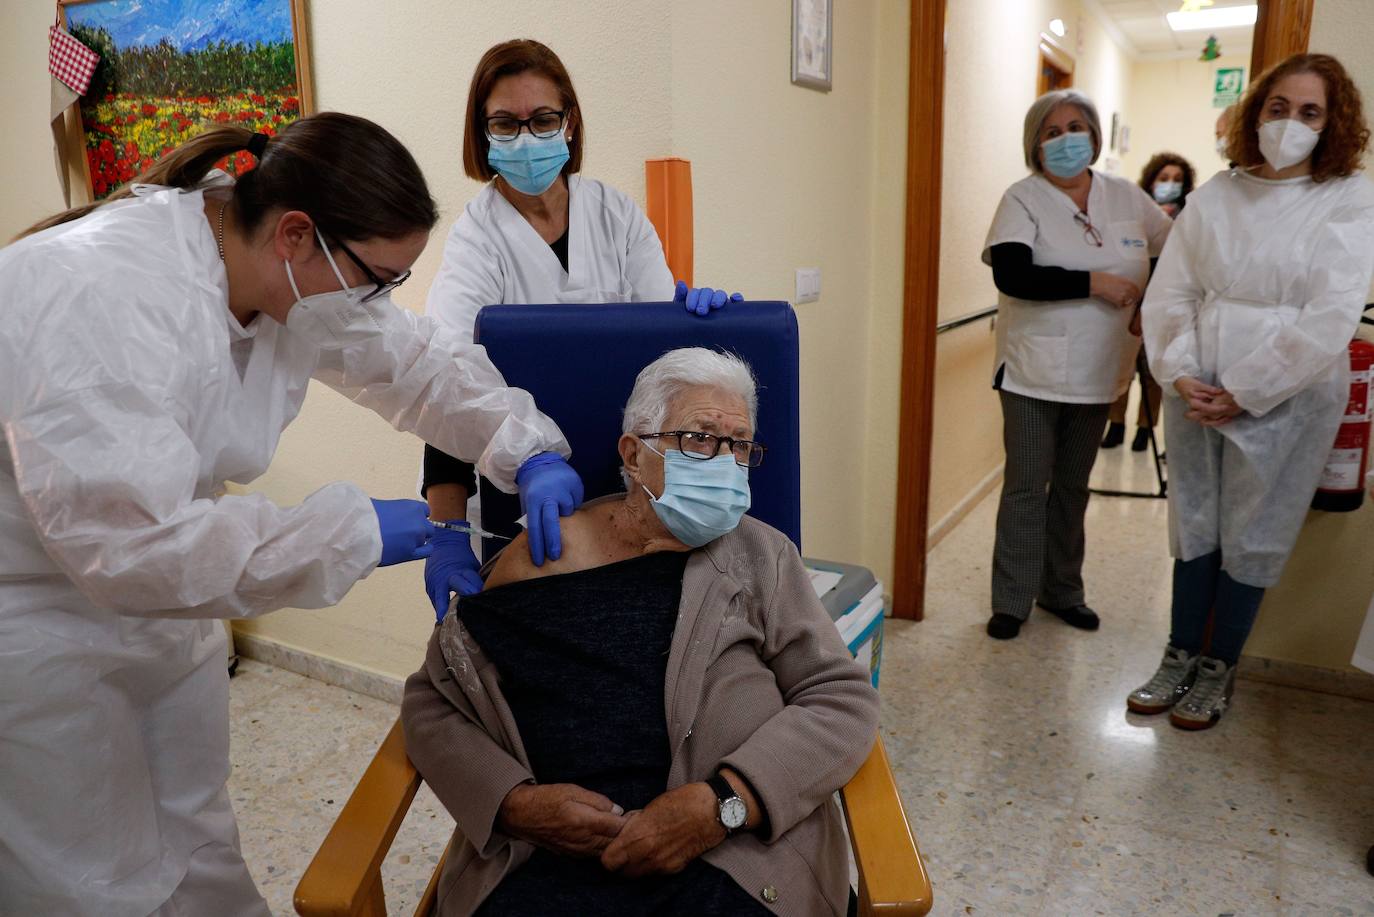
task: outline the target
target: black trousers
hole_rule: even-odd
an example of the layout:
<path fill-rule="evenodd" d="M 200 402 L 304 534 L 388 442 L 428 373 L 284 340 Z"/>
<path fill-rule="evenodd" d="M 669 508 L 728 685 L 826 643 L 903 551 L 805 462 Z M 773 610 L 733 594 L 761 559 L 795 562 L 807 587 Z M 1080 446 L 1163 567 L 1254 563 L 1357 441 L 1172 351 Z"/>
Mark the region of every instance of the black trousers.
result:
<path fill-rule="evenodd" d="M 1037 399 L 1001 391 L 1006 465 L 996 526 L 991 593 L 992 612 L 1027 619 L 1035 601 L 1057 608 L 1077 606 L 1085 602 L 1081 570 L 1085 552 L 1084 517 L 1089 497 L 1088 480 L 1098 452 L 1098 443 L 1110 404 L 1075 404 Z"/>

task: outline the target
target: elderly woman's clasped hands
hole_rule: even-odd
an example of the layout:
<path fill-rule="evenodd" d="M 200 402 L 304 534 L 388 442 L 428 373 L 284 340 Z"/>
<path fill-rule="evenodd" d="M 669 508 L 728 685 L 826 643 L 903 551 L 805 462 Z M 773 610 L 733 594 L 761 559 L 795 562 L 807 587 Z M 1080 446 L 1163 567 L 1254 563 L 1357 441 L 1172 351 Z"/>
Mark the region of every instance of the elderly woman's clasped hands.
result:
<path fill-rule="evenodd" d="M 598 857 L 605 869 L 631 877 L 676 873 L 726 839 L 728 833 L 719 820 L 717 796 L 707 783 L 690 783 L 659 795 L 642 810 L 626 812 L 606 796 L 573 784 L 521 784 L 510 791 L 499 809 L 499 828 L 504 833 L 565 856 L 585 859 Z M 749 814 L 745 829 L 756 826 L 760 808 L 746 782 L 726 770 L 726 778 L 746 803 Z"/>
<path fill-rule="evenodd" d="M 1206 427 L 1219 427 L 1225 425 L 1245 411 L 1236 401 L 1233 395 L 1224 389 L 1209 385 L 1191 377 L 1183 377 L 1175 380 L 1174 387 L 1189 407 L 1185 417 Z"/>

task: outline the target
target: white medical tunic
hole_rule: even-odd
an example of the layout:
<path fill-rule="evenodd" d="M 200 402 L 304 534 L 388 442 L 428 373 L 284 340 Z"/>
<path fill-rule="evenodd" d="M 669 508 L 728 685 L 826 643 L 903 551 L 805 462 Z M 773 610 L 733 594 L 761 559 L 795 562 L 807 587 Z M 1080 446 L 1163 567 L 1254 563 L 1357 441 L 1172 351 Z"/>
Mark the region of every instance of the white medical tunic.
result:
<path fill-rule="evenodd" d="M 293 306 L 285 327 L 262 315 L 242 328 L 228 310 L 226 276 L 203 211 L 205 192 L 144 188 L 137 195 L 0 249 L 0 686 L 0 913 L 145 917 L 150 914 L 238 915 L 267 913 L 241 858 L 228 795 L 228 684 L 222 628 L 211 618 L 251 616 L 286 606 L 317 607 L 332 605 L 379 563 L 382 541 L 369 498 L 353 484 L 330 483 L 293 507 L 279 507 L 258 494 L 224 496 L 225 481 L 250 482 L 268 468 L 283 428 L 298 414 L 312 376 L 419 436 L 476 462 L 497 485 L 513 491 L 515 470 L 532 453 L 568 450 L 560 432 L 523 391 L 508 389 L 483 352 L 383 298 L 337 311 Z"/>
<path fill-rule="evenodd" d="M 1129 331 L 1132 310 L 1119 308 L 1098 298 L 1040 301 L 1024 300 L 999 293 L 994 379 L 1000 378 L 1000 388 L 1011 393 L 1049 401 L 1086 404 L 1112 403 L 1129 385 L 1140 340 Z M 1103 242 L 1099 248 L 1075 219 L 1079 209 L 1069 196 L 1040 174 L 1032 174 L 1012 185 L 1004 194 L 990 228 L 981 258 L 990 265 L 992 246 L 1016 242 L 1030 247 L 1035 265 L 1110 273 L 1129 279 L 1143 290 L 1148 280 L 1150 258 L 1159 256 L 1172 222 L 1143 190 L 1124 179 L 1093 170 L 1086 213 Z"/>
<path fill-rule="evenodd" d="M 674 284 L 656 230 L 630 197 L 600 182 L 575 175 L 567 176 L 569 191 L 568 268 L 566 272 L 550 246 L 492 184 L 488 184 L 466 208 L 452 228 L 445 245 L 442 265 L 429 292 L 426 312 L 470 342 L 477 312 L 486 305 L 664 301 L 673 300 Z"/>
<path fill-rule="evenodd" d="M 1348 401 L 1349 377 L 1348 345 L 1356 331 L 1374 270 L 1374 188 L 1361 174 L 1317 183 L 1306 177 L 1272 182 L 1237 170 L 1219 173 L 1190 195 L 1158 265 L 1143 306 L 1144 335 L 1152 372 L 1165 391 L 1164 415 L 1169 452 L 1170 537 L 1173 556 L 1188 561 L 1221 549 L 1224 569 L 1237 581 L 1264 588 L 1275 584 L 1297 538 Z M 1183 417 L 1188 409 L 1171 384 L 1186 376 L 1229 390 L 1245 413 L 1220 428 L 1206 428 Z"/>

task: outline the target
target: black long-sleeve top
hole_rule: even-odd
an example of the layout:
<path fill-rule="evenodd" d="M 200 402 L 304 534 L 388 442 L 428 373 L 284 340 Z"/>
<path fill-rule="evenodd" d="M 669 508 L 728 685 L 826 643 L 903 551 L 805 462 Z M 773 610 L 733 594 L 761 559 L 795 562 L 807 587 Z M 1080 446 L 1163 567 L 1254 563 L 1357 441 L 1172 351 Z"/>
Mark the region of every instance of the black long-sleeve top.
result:
<path fill-rule="evenodd" d="M 994 283 L 1001 293 L 1017 299 L 1036 301 L 1084 299 L 1090 295 L 1090 271 L 1034 264 L 1031 246 L 1022 243 L 1008 242 L 991 246 L 989 250 Z"/>
<path fill-rule="evenodd" d="M 465 487 L 470 496 L 476 491 L 476 480 L 475 469 L 473 465 L 446 454 L 427 443 L 424 452 L 422 494 L 425 494 L 430 486 L 438 484 L 457 484 Z M 560 238 L 549 244 L 566 273 L 569 261 L 569 232 L 565 231 Z"/>

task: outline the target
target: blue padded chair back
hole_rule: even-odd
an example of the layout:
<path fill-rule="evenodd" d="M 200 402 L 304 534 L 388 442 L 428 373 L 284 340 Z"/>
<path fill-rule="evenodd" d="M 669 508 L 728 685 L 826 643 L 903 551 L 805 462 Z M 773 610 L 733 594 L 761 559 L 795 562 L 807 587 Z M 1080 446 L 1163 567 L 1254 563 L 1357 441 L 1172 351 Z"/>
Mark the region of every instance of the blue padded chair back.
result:
<path fill-rule="evenodd" d="M 616 445 L 621 432 L 622 412 L 642 368 L 669 350 L 694 346 L 730 350 L 749 362 L 759 382 L 758 428 L 754 438 L 768 447 L 763 466 L 750 472 L 752 503 L 750 514 L 787 534 L 800 549 L 800 492 L 798 327 L 793 309 L 785 302 L 762 301 L 734 303 L 706 318 L 691 315 L 677 303 L 633 303 L 488 306 L 478 313 L 474 335 L 509 384 L 530 391 L 540 409 L 558 423 L 572 447 L 571 463 L 584 480 L 587 499 L 624 490 Z M 518 498 L 501 493 L 484 480 L 481 487 L 483 525 L 498 534 L 517 534 Z M 488 558 L 504 543 L 483 543 Z"/>

